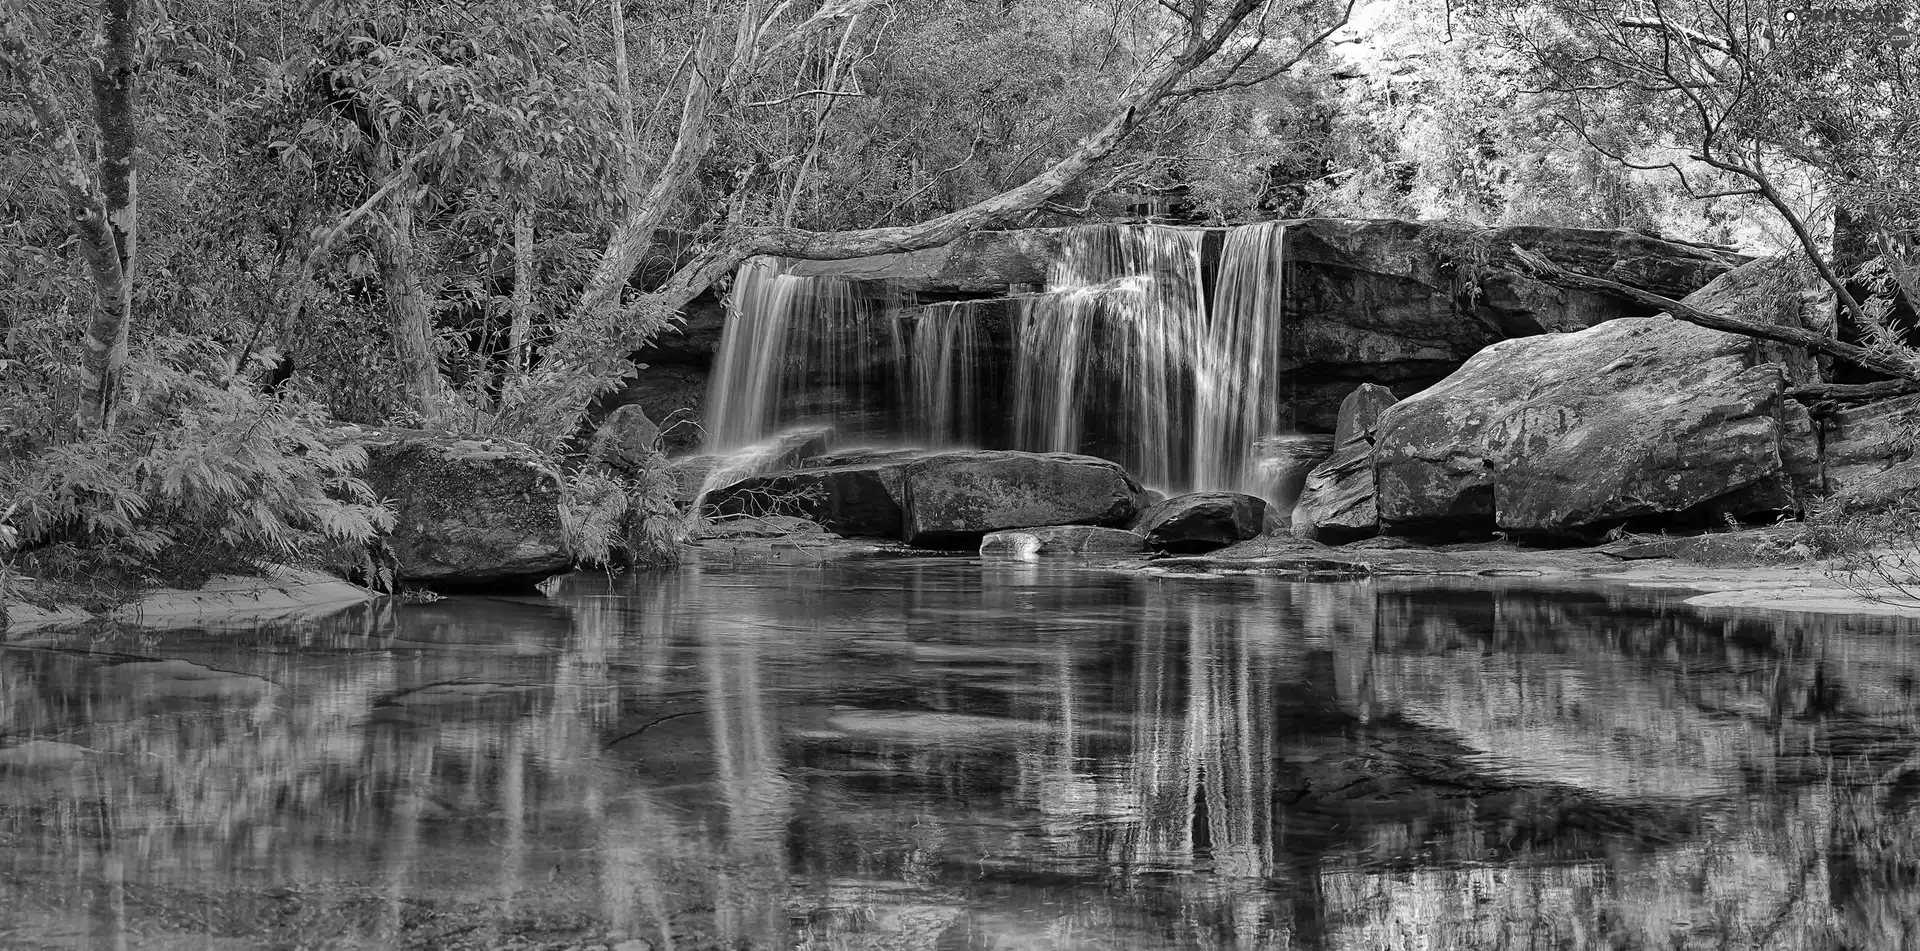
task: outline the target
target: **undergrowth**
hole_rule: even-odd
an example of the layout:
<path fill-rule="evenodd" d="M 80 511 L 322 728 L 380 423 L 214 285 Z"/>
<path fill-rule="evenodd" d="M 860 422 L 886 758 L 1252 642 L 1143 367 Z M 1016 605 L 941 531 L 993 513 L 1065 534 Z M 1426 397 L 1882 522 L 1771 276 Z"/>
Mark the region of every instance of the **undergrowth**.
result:
<path fill-rule="evenodd" d="M 9 450 L 0 460 L 0 551 L 8 573 L 30 575 L 61 600 L 100 606 L 144 586 L 198 587 L 214 574 L 256 572 L 268 564 L 348 561 L 392 526 L 392 516 L 354 472 L 365 463 L 364 449 L 320 439 L 329 419 L 323 407 L 307 400 L 264 395 L 233 367 L 226 350 L 206 340 L 167 335 L 151 342 L 129 364 L 119 415 L 113 429 L 76 434 L 62 429 L 64 421 L 35 407 L 60 404 L 56 394 L 66 380 L 22 363 L 0 364 L 0 375 L 13 397 L 0 412 L 0 440 Z M 46 390 L 42 404 L 16 398 L 37 388 Z"/>

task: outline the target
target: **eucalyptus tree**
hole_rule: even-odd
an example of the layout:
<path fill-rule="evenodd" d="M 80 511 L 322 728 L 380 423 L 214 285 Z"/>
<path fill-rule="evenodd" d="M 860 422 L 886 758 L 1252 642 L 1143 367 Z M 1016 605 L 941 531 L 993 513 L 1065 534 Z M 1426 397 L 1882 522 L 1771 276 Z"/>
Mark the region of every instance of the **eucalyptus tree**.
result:
<path fill-rule="evenodd" d="M 1530 58 L 1558 119 L 1598 152 L 1633 169 L 1668 172 L 1695 198 L 1746 196 L 1778 215 L 1821 283 L 1833 294 L 1843 320 L 1886 357 L 1920 369 L 1920 361 L 1888 324 L 1898 307 L 1920 305 L 1920 177 L 1913 158 L 1920 136 L 1920 49 L 1908 37 L 1920 24 L 1920 8 L 1908 0 L 1880 3 L 1830 16 L 1811 4 L 1783 0 L 1673 0 L 1624 4 L 1606 0 L 1553 0 L 1516 10 L 1509 37 Z"/>

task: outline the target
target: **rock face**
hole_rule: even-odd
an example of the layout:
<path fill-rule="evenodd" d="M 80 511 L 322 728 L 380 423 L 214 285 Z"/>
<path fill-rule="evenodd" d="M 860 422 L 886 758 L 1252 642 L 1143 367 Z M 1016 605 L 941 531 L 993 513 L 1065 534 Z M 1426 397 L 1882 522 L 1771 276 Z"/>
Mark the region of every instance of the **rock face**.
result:
<path fill-rule="evenodd" d="M 1338 545 L 1377 534 L 1379 522 L 1375 499 L 1374 444 L 1380 417 L 1396 400 L 1390 389 L 1365 383 L 1347 396 L 1340 406 L 1333 454 L 1308 474 L 1291 516 L 1293 535 Z"/>
<path fill-rule="evenodd" d="M 1538 282 L 1510 265 L 1510 245 L 1517 244 L 1566 265 L 1678 298 L 1699 289 L 1745 259 L 1736 255 L 1667 241 L 1630 231 L 1545 228 L 1476 229 L 1435 223 L 1382 220 L 1311 219 L 1290 225 L 1286 252 L 1290 273 L 1285 314 L 1295 339 L 1289 381 L 1297 420 L 1322 427 L 1332 424 L 1343 396 L 1366 381 L 1409 394 L 1437 382 L 1486 346 L 1507 338 L 1583 329 L 1617 317 L 1653 315 L 1651 309 L 1586 292 L 1564 290 Z"/>
<path fill-rule="evenodd" d="M 1374 464 L 1382 529 L 1408 533 L 1503 530 L 1532 535 L 1575 535 L 1646 517 L 1706 520 L 1794 509 L 1816 489 L 1817 455 L 1805 407 L 1784 397 L 1790 371 L 1749 339 L 1662 317 L 1618 319 L 1587 330 L 1504 341 L 1483 351 L 1445 381 L 1389 408 L 1380 421 Z M 1722 307 L 1740 306 L 1722 297 Z"/>
<path fill-rule="evenodd" d="M 448 586 L 480 586 L 526 582 L 568 569 L 571 563 L 561 527 L 561 478 L 535 451 L 509 443 L 455 439 L 415 432 L 387 431 L 364 437 L 370 461 L 362 476 L 379 496 L 389 500 L 397 520 L 388 542 L 398 560 L 402 581 Z"/>
<path fill-rule="evenodd" d="M 1829 493 L 1842 493 L 1866 483 L 1912 458 L 1915 451 L 1915 434 L 1920 432 L 1920 396 L 1906 396 L 1843 409 L 1821 421 L 1823 485 Z"/>
<path fill-rule="evenodd" d="M 1173 497 L 1148 507 L 1133 524 L 1132 529 L 1143 536 L 1148 547 L 1167 552 L 1190 554 L 1213 551 L 1260 535 L 1264 528 L 1268 505 L 1262 498 L 1232 492 L 1198 492 Z"/>
<path fill-rule="evenodd" d="M 925 455 L 903 452 L 823 456 L 793 471 L 747 478 L 710 493 L 706 504 L 715 515 L 786 515 L 807 518 L 841 535 L 898 538 L 920 547 L 973 549 L 987 533 L 1008 529 L 1077 524 L 1123 526 L 1132 520 L 1142 504 L 1144 490 L 1117 465 L 1094 457 L 1002 451 L 965 451 Z"/>
<path fill-rule="evenodd" d="M 1136 554 L 1143 550 L 1144 540 L 1138 533 L 1120 529 L 1092 526 L 1052 526 L 995 532 L 985 535 L 978 552 L 983 556 L 1027 560 L 1050 556 L 1108 555 Z"/>
<path fill-rule="evenodd" d="M 1694 292 L 1747 259 L 1729 252 L 1668 241 L 1633 231 L 1525 227 L 1486 229 L 1439 223 L 1387 220 L 1306 219 L 1287 222 L 1285 316 L 1289 329 L 1287 377 L 1293 419 L 1302 426 L 1332 428 L 1340 400 L 1360 383 L 1377 383 L 1409 394 L 1437 382 L 1481 349 L 1501 339 L 1583 329 L 1621 316 L 1651 316 L 1654 310 L 1608 296 L 1547 286 L 1511 265 L 1510 245 L 1517 244 L 1569 266 L 1678 298 Z M 794 273 L 884 282 L 926 300 L 995 297 L 1042 282 L 1061 245 L 1061 230 L 979 232 L 930 251 L 799 265 Z M 1204 256 L 1217 261 L 1226 229 L 1205 229 Z"/>

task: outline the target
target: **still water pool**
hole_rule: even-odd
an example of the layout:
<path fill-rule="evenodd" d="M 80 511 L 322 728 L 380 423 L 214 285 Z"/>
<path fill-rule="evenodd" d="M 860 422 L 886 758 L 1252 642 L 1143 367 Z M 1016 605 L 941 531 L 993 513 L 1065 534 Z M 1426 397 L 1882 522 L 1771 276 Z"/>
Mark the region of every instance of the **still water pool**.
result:
<path fill-rule="evenodd" d="M 797 568 L 696 565 L 668 575 L 569 578 L 551 599 L 454 598 L 432 604 L 367 606 L 316 620 L 194 631 L 101 630 L 17 638 L 0 649 L 0 948 L 1158 949 L 1163 948 L 1902 948 L 1920 939 L 1920 646 L 1910 621 L 1692 610 L 1660 591 L 1423 580 L 1309 584 L 1257 578 L 1187 579 L 924 558 Z"/>

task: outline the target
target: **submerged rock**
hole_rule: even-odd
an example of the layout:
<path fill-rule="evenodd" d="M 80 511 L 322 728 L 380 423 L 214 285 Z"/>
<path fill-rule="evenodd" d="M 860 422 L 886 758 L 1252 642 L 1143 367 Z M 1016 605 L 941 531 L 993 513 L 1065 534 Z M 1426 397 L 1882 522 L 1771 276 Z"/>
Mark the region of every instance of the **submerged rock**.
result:
<path fill-rule="evenodd" d="M 1337 422 L 1334 453 L 1307 475 L 1291 515 L 1291 529 L 1294 535 L 1336 544 L 1370 537 L 1378 532 L 1379 522 L 1375 500 L 1374 443 L 1381 415 L 1397 401 L 1390 389 L 1364 383 L 1343 400 Z"/>
<path fill-rule="evenodd" d="M 1148 547 L 1163 551 L 1192 554 L 1216 550 L 1260 535 L 1264 528 L 1268 505 L 1262 498 L 1232 492 L 1198 492 L 1173 497 L 1147 508 L 1132 526 L 1134 531 L 1142 535 Z"/>
<path fill-rule="evenodd" d="M 1381 420 L 1375 463 L 1382 528 L 1414 532 L 1503 530 L 1540 535 L 1570 535 L 1649 516 L 1705 520 L 1794 509 L 1812 492 L 1813 432 L 1804 407 L 1784 397 L 1789 372 L 1751 339 L 1662 317 L 1618 319 L 1584 331 L 1504 341 L 1485 350 L 1445 381 L 1388 409 Z"/>
<path fill-rule="evenodd" d="M 525 582 L 565 570 L 572 564 L 561 526 L 561 477 L 538 453 L 524 446 L 499 440 L 477 441 L 406 431 L 384 431 L 364 436 L 370 462 L 362 475 L 378 496 L 389 500 L 397 519 L 388 542 L 398 560 L 401 581 L 466 587 Z"/>
<path fill-rule="evenodd" d="M 1143 550 L 1145 539 L 1135 531 L 1095 526 L 1050 526 L 996 532 L 985 535 L 978 552 L 983 556 L 1022 559 L 1051 556 L 1136 554 Z"/>

